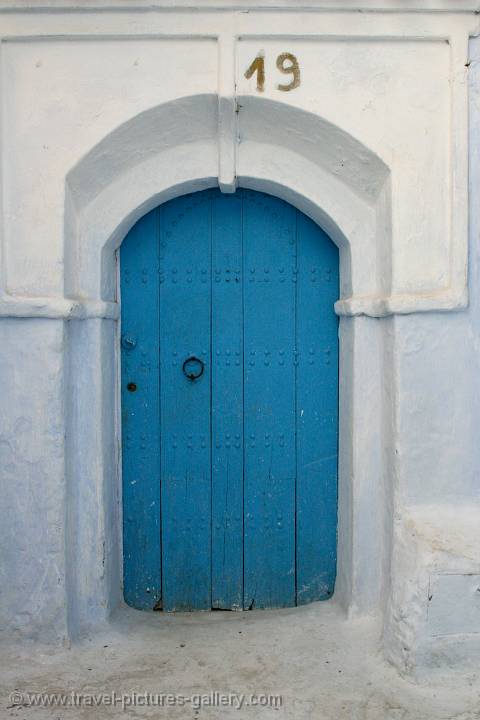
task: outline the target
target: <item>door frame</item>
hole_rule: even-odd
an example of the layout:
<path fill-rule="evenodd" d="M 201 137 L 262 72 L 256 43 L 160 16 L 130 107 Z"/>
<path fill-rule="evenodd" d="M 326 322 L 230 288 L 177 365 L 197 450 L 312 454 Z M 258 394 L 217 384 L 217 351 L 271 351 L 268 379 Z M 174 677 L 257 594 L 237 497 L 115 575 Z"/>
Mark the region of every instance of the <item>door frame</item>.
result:
<path fill-rule="evenodd" d="M 119 163 L 111 179 L 91 198 L 91 179 L 97 169 L 100 176 L 106 153 L 120 153 L 115 130 L 71 171 L 66 191 L 66 236 L 70 242 L 70 254 L 66 258 L 67 293 L 103 299 L 89 306 L 90 320 L 67 322 L 67 486 L 67 534 L 66 547 L 68 612 L 69 634 L 74 636 L 109 616 L 110 612 L 122 604 L 121 433 L 119 390 L 119 292 L 117 250 L 129 229 L 146 212 L 171 198 L 219 185 L 217 144 L 200 135 L 195 142 L 176 144 L 127 169 Z M 394 446 L 395 422 L 392 401 L 395 395 L 394 318 L 375 319 L 375 308 L 366 310 L 362 292 L 373 291 L 381 280 L 370 269 L 382 267 L 377 237 L 389 228 L 389 174 L 383 163 L 365 147 L 364 154 L 377 178 L 385 178 L 376 197 L 352 192 L 352 188 L 287 144 L 288 138 L 278 136 L 274 163 L 271 142 L 244 141 L 238 165 L 237 185 L 280 197 L 314 220 L 340 248 L 340 299 L 335 308 L 340 317 L 339 340 L 339 438 L 337 578 L 334 600 L 349 613 L 362 614 L 383 610 L 388 586 L 393 527 L 393 460 L 384 448 Z M 129 139 L 148 148 L 153 139 L 145 132 L 144 118 L 122 129 L 123 147 Z M 179 113 L 175 101 L 160 107 L 162 113 L 170 112 L 170 122 L 184 123 L 189 113 Z M 296 113 L 298 129 L 310 124 L 318 117 L 289 107 L 288 113 Z M 211 106 L 211 96 L 195 96 L 191 104 L 205 113 Z M 344 150 L 347 157 L 359 151 L 347 135 Z M 340 142 L 343 131 L 332 126 L 331 144 Z M 254 107 L 261 115 L 269 101 L 258 99 Z M 319 117 L 322 131 L 331 131 Z M 368 172 L 358 180 L 368 184 Z M 90 487 L 83 481 L 87 475 L 92 478 Z M 152 133 L 160 125 L 151 123 Z"/>

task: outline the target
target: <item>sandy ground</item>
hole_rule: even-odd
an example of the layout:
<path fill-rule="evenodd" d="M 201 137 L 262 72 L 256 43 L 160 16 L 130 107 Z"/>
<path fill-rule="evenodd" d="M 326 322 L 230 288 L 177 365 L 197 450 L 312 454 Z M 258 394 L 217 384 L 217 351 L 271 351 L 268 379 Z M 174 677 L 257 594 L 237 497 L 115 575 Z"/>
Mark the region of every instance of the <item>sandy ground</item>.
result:
<path fill-rule="evenodd" d="M 82 718 L 160 718 L 251 719 L 380 720 L 480 720 L 480 677 L 475 667 L 468 677 L 452 673 L 448 677 L 436 676 L 431 684 L 415 684 L 401 679 L 393 668 L 384 662 L 378 649 L 378 630 L 371 620 L 348 621 L 333 602 L 293 609 L 237 613 L 221 612 L 183 614 L 143 613 L 123 608 L 105 630 L 67 649 L 27 646 L 3 648 L 1 658 L 1 690 L 0 717 L 30 720 Z M 41 707 L 31 705 L 27 693 L 63 694 L 69 706 Z"/>

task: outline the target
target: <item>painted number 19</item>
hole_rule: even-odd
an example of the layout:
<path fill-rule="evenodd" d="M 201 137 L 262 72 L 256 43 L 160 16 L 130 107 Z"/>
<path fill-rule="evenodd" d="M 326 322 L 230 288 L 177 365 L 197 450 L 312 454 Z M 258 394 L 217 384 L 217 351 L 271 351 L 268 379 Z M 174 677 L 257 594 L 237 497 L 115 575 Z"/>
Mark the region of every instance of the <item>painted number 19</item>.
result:
<path fill-rule="evenodd" d="M 297 58 L 293 54 L 286 52 L 279 55 L 276 61 L 276 65 L 279 71 L 286 75 L 292 75 L 291 81 L 287 84 L 277 84 L 278 90 L 286 92 L 297 88 L 300 84 L 300 70 Z M 257 80 L 257 91 L 263 92 L 265 87 L 265 64 L 263 55 L 257 55 L 246 71 L 245 78 L 250 79 L 256 72 Z"/>

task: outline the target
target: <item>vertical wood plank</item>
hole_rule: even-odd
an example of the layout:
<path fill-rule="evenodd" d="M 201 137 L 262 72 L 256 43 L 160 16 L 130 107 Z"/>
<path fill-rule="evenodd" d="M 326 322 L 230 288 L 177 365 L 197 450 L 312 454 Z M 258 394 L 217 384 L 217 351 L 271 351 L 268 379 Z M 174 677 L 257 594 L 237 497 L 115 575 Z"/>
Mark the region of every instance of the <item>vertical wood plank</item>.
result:
<path fill-rule="evenodd" d="M 338 249 L 323 231 L 303 214 L 297 212 L 297 264 L 298 268 L 297 309 L 297 344 L 298 348 L 297 389 L 297 605 L 330 597 L 333 593 L 336 570 L 337 516 L 338 374 L 338 320 L 334 310 L 334 302 L 339 298 Z"/>
<path fill-rule="evenodd" d="M 295 602 L 295 314 L 295 289 L 296 283 L 295 260 L 295 209 L 283 202 L 267 195 L 245 191 L 244 210 L 244 350 L 245 356 L 244 399 L 245 410 L 244 591 L 244 604 L 246 608 L 290 606 Z"/>
<path fill-rule="evenodd" d="M 211 201 L 209 192 L 179 198 L 160 207 L 161 270 L 160 277 L 160 355 L 161 375 L 162 503 L 163 605 L 165 610 L 209 609 L 211 605 L 211 505 L 210 398 L 211 365 L 210 361 L 211 283 Z M 204 374 L 197 380 L 189 380 L 182 371 L 183 362 L 190 356 L 197 356 L 205 365 Z"/>
<path fill-rule="evenodd" d="M 158 211 L 152 211 L 141 219 L 126 236 L 120 251 L 121 299 L 121 382 L 122 430 L 123 518 L 124 594 L 127 604 L 140 609 L 152 609 L 161 596 L 160 517 L 160 482 L 159 443 L 160 429 L 158 343 L 159 339 L 158 270 Z M 127 390 L 129 383 L 137 385 L 134 392 Z"/>
<path fill-rule="evenodd" d="M 217 608 L 243 608 L 243 325 L 242 240 L 242 193 L 226 196 L 216 191 L 213 200 L 213 247 L 212 252 L 213 272 L 212 297 L 212 607 Z"/>

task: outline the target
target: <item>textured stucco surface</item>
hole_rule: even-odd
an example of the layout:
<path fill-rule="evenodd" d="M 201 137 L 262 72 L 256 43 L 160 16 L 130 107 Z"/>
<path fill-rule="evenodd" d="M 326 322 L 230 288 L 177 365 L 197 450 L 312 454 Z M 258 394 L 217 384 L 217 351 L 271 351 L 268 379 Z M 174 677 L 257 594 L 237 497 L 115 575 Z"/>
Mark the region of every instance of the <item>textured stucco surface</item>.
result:
<path fill-rule="evenodd" d="M 3 391 L 0 419 L 0 438 L 2 477 L 2 501 L 0 505 L 0 524 L 2 531 L 0 574 L 0 623 L 3 632 L 17 636 L 29 635 L 34 639 L 62 640 L 66 633 L 65 599 L 65 500 L 66 494 L 64 464 L 63 360 L 64 340 L 63 323 L 45 319 L 25 320 L 1 319 L 0 324 L 0 361 Z"/>
<path fill-rule="evenodd" d="M 210 720 L 240 719 L 331 720 L 477 720 L 480 697 L 477 668 L 472 668 L 467 676 L 438 676 L 433 683 L 418 685 L 402 680 L 394 670 L 381 660 L 378 625 L 370 619 L 347 621 L 342 611 L 332 603 L 322 603 L 290 610 L 270 611 L 200 613 L 179 615 L 147 614 L 127 609 L 109 629 L 68 650 L 54 652 L 44 647 L 15 649 L 6 656 L 0 684 L 0 717 L 37 720 L 74 717 L 89 720 L 124 716 L 128 718 L 166 718 L 176 720 L 201 717 Z M 191 705 L 163 707 L 108 707 L 44 708 L 19 706 L 13 707 L 8 695 L 16 688 L 18 693 L 67 693 L 94 694 L 169 693 L 187 696 L 212 693 L 265 694 L 282 695 L 281 708 L 251 707 L 204 707 L 197 712 Z"/>
<path fill-rule="evenodd" d="M 121 552 L 118 378 L 118 296 L 115 252 L 132 223 L 155 205 L 176 195 L 217 185 L 231 192 L 236 183 L 282 196 L 322 224 L 341 248 L 340 359 L 339 568 L 335 600 L 347 614 L 316 606 L 303 613 L 267 616 L 305 632 L 304 619 L 318 630 L 330 623 L 345 640 L 351 628 L 356 643 L 374 656 L 378 647 L 401 672 L 421 679 L 444 671 L 469 673 L 480 654 L 478 574 L 479 568 L 480 366 L 480 42 L 467 38 L 478 31 L 478 19 L 473 12 L 442 12 L 453 3 L 417 3 L 416 12 L 317 11 L 321 1 L 304 10 L 163 12 L 160 6 L 136 12 L 132 9 L 66 11 L 17 12 L 0 1 L 2 45 L 2 253 L 0 297 L 0 364 L 3 383 L 0 422 L 1 629 L 8 640 L 68 645 L 82 637 L 106 633 L 121 596 Z M 259 44 L 268 59 L 267 79 L 275 74 L 275 56 L 287 44 L 301 59 L 303 83 L 296 94 L 281 93 L 270 79 L 261 98 L 240 71 Z M 135 643 L 135 619 L 146 634 L 150 621 L 124 610 L 129 633 L 115 629 L 120 668 L 132 642 L 142 668 L 149 664 Z M 350 623 L 364 616 L 377 628 L 378 645 L 366 645 Z M 296 655 L 315 668 L 322 658 L 306 640 Z M 183 621 L 165 618 L 159 627 L 173 638 Z M 467 221 L 469 229 L 469 307 L 465 288 Z M 471 623 L 460 626 L 450 609 L 458 605 Z M 369 718 L 365 705 L 349 708 L 351 718 Z M 410 717 L 401 706 L 387 706 L 392 718 Z M 249 654 L 244 661 L 254 676 L 258 662 Z M 237 621 L 251 624 L 263 631 L 257 615 Z M 27 672 L 42 677 L 43 658 Z M 468 144 L 467 88 L 470 92 L 470 136 Z M 73 657 L 90 657 L 84 644 Z M 166 58 L 173 58 L 171 72 L 165 73 Z M 470 155 L 470 201 L 466 170 Z"/>
<path fill-rule="evenodd" d="M 480 222 L 479 201 L 480 175 L 480 42 L 474 38 L 470 45 L 470 193 L 469 308 L 464 312 L 444 317 L 436 314 L 394 319 L 398 329 L 396 352 L 399 401 L 396 422 L 396 509 L 394 517 L 391 600 L 386 615 L 386 654 L 402 671 L 420 674 L 438 666 L 462 665 L 467 670 L 477 665 L 480 652 L 480 584 L 476 581 L 480 567 L 480 445 L 477 440 L 480 417 Z"/>

